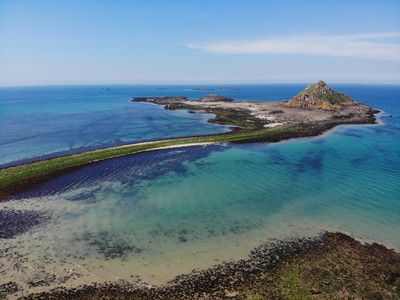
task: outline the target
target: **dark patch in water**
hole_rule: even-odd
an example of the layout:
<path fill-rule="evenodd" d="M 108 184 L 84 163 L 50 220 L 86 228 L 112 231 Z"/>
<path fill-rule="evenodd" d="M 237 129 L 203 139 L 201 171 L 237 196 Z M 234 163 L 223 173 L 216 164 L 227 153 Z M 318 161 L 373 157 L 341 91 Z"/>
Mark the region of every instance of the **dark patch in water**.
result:
<path fill-rule="evenodd" d="M 89 190 L 85 190 L 74 195 L 68 196 L 67 197 L 68 200 L 74 201 L 85 200 L 86 202 L 90 202 L 95 200 L 95 196 L 96 194 L 102 192 L 104 195 L 106 190 L 100 187 L 96 187 Z"/>
<path fill-rule="evenodd" d="M 389 124 L 385 124 L 385 126 L 375 126 L 371 127 L 371 131 L 372 130 L 377 134 L 385 134 L 392 135 L 396 134 L 396 131 L 394 126 L 390 126 Z"/>
<path fill-rule="evenodd" d="M 95 248 L 99 254 L 100 254 L 107 260 L 111 259 L 120 258 L 125 259 L 127 255 L 132 254 L 140 254 L 143 250 L 129 243 L 121 237 L 112 233 L 105 231 L 97 233 L 91 233 L 87 232 L 78 240 L 83 240 L 87 241 L 89 245 Z"/>
<path fill-rule="evenodd" d="M 398 175 L 400 168 L 400 162 L 394 155 L 393 157 L 393 152 L 394 150 L 390 148 L 386 148 L 381 146 L 377 146 L 375 151 L 380 153 L 379 157 L 383 160 L 385 169 L 386 172 L 390 172 L 395 174 L 397 173 Z"/>
<path fill-rule="evenodd" d="M 8 239 L 14 237 L 19 234 L 23 233 L 27 231 L 33 227 L 48 219 L 49 218 L 42 213 L 34 211 L 10 210 L 0 210 L 0 238 Z"/>
<path fill-rule="evenodd" d="M 247 224 L 246 224 L 243 222 L 235 221 L 230 228 L 230 231 L 235 234 L 241 234 L 249 231 L 254 227 L 251 223 Z"/>
<path fill-rule="evenodd" d="M 281 153 L 281 152 L 276 149 L 269 149 L 268 152 L 267 152 L 272 161 L 272 164 L 279 165 L 286 165 L 286 166 L 290 164 L 290 162 L 287 157 L 282 154 Z"/>
<path fill-rule="evenodd" d="M 353 167 L 357 167 L 361 166 L 361 165 L 366 163 L 372 159 L 372 156 L 368 154 L 364 154 L 364 155 L 358 157 L 350 160 L 350 162 Z"/>
<path fill-rule="evenodd" d="M 359 132 L 361 131 L 349 129 L 340 133 L 342 136 L 353 137 L 357 138 L 361 138 L 365 137 Z"/>
<path fill-rule="evenodd" d="M 66 174 L 49 181 L 43 183 L 31 189 L 19 193 L 14 196 L 14 199 L 53 195 L 81 187 L 94 187 L 93 189 L 70 197 L 69 200 L 93 200 L 95 195 L 100 191 L 107 192 L 106 187 L 95 187 L 98 181 L 118 181 L 118 183 L 131 185 L 144 180 L 152 180 L 164 175 L 169 172 L 174 172 L 180 174 L 185 174 L 187 170 L 185 162 L 190 161 L 194 161 L 207 156 L 214 151 L 222 151 L 222 146 L 213 145 L 211 146 L 198 146 L 152 151 L 108 160 L 97 163 Z"/>
<path fill-rule="evenodd" d="M 187 242 L 187 237 L 185 236 L 179 236 L 178 238 L 179 242 L 183 242 L 181 243 Z"/>
<path fill-rule="evenodd" d="M 324 160 L 328 155 L 331 157 L 337 157 L 337 152 L 333 149 L 329 148 L 327 149 L 313 150 L 306 153 L 295 166 L 295 172 L 299 174 L 299 173 L 303 173 L 309 171 L 319 174 L 323 171 L 324 165 Z"/>
<path fill-rule="evenodd" d="M 168 227 L 164 226 L 157 222 L 153 228 L 147 232 L 155 239 L 159 238 L 160 236 L 183 243 L 188 241 L 208 239 L 212 237 L 216 237 L 225 235 L 229 233 L 232 234 L 243 234 L 261 226 L 262 222 L 251 219 L 243 219 L 239 220 L 225 221 L 221 222 L 217 220 L 209 220 L 197 225 L 191 222 L 179 222 L 173 225 L 169 224 Z"/>
<path fill-rule="evenodd" d="M 324 164 L 323 163 L 324 156 L 326 151 L 318 151 L 317 153 L 313 152 L 309 153 L 302 157 L 300 161 L 297 163 L 296 168 L 296 172 L 299 173 L 303 173 L 308 171 L 312 171 L 317 173 L 321 173 L 323 169 Z"/>
<path fill-rule="evenodd" d="M 310 139 L 310 142 L 313 144 L 320 145 L 325 143 L 325 140 L 322 138 L 317 138 L 313 139 Z"/>

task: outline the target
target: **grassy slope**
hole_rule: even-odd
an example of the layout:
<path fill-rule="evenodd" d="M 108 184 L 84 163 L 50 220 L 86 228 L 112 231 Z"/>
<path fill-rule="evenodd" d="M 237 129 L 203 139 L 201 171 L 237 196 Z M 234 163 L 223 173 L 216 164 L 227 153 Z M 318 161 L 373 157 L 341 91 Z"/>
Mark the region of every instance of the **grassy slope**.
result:
<path fill-rule="evenodd" d="M 239 294 L 241 299 L 255 300 L 260 299 L 362 299 L 400 299 L 400 255 L 394 251 L 377 244 L 364 245 L 348 236 L 336 232 L 336 234 L 330 234 L 325 245 L 292 258 L 273 268 L 254 280 L 254 284 L 250 287 L 244 287 Z"/>

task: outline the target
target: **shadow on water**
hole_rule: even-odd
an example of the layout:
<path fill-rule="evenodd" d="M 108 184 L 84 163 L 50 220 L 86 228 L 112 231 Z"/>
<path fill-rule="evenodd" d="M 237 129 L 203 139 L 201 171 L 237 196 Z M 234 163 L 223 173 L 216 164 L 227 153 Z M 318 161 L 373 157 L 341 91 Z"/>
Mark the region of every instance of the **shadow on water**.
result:
<path fill-rule="evenodd" d="M 351 159 L 350 158 L 350 163 L 352 167 L 360 167 L 360 166 L 365 164 L 371 160 L 372 159 L 373 159 L 372 155 L 368 154 L 363 154 L 355 158 Z"/>
<path fill-rule="evenodd" d="M 360 132 L 359 130 L 354 130 L 348 129 L 340 133 L 340 135 L 348 137 L 358 138 L 362 138 L 364 137 Z"/>
<path fill-rule="evenodd" d="M 184 162 L 191 162 L 207 156 L 212 152 L 217 151 L 221 151 L 226 147 L 215 145 L 208 146 L 198 146 L 170 149 L 166 149 L 137 154 L 104 161 L 91 165 L 61 176 L 41 184 L 28 190 L 19 193 L 14 196 L 14 199 L 18 199 L 42 196 L 48 196 L 66 192 L 77 188 L 94 186 L 100 181 L 117 181 L 122 185 L 133 185 L 145 180 L 153 180 L 170 172 L 181 174 L 188 172 Z M 69 197 L 70 200 L 91 199 L 101 186 L 93 189 L 86 189 L 74 196 Z"/>

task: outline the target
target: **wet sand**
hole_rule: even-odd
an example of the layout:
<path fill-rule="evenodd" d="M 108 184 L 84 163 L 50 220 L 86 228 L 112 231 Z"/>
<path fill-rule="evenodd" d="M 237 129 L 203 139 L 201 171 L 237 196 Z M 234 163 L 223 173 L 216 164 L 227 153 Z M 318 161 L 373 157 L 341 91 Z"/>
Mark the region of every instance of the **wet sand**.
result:
<path fill-rule="evenodd" d="M 23 299 L 248 299 L 253 296 L 257 299 L 286 298 L 293 296 L 297 296 L 301 293 L 306 296 L 317 298 L 342 297 L 395 298 L 400 296 L 400 254 L 381 245 L 375 244 L 363 244 L 342 233 L 324 233 L 314 238 L 283 240 L 271 241 L 256 248 L 249 254 L 248 258 L 233 262 L 218 264 L 205 270 L 195 270 L 189 274 L 178 276 L 167 284 L 163 286 L 152 286 L 145 283 L 138 278 L 136 282 L 118 281 L 100 284 L 84 285 L 71 289 L 57 288 L 47 292 L 29 295 Z M 10 282 L 2 286 L 3 295 L 12 294 L 16 288 L 15 283 Z M 291 281 L 287 282 L 287 276 L 292 276 L 292 280 L 298 280 L 294 287 Z M 328 285 L 323 284 L 324 280 L 328 280 Z M 336 270 L 337 275 L 330 274 Z"/>

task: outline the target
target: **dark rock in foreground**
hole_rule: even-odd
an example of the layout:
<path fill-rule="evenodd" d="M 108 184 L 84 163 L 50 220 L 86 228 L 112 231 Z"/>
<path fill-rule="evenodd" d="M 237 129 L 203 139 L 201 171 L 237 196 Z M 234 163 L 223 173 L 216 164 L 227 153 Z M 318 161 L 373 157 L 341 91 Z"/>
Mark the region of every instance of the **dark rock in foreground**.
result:
<path fill-rule="evenodd" d="M 97 284 L 71 289 L 59 288 L 46 293 L 32 294 L 24 299 L 161 299 L 355 299 L 400 299 L 400 254 L 379 244 L 363 244 L 342 233 L 325 233 L 318 238 L 281 241 L 275 241 L 259 247 L 252 251 L 248 259 L 224 264 L 202 271 L 195 271 L 191 274 L 179 276 L 166 286 L 160 287 L 151 287 L 138 283 L 123 282 L 103 284 Z"/>
<path fill-rule="evenodd" d="M 15 293 L 18 291 L 22 290 L 21 286 L 16 283 L 16 282 L 11 281 L 3 284 L 0 284 L 0 299 L 5 299 L 6 297 L 7 296 Z"/>

